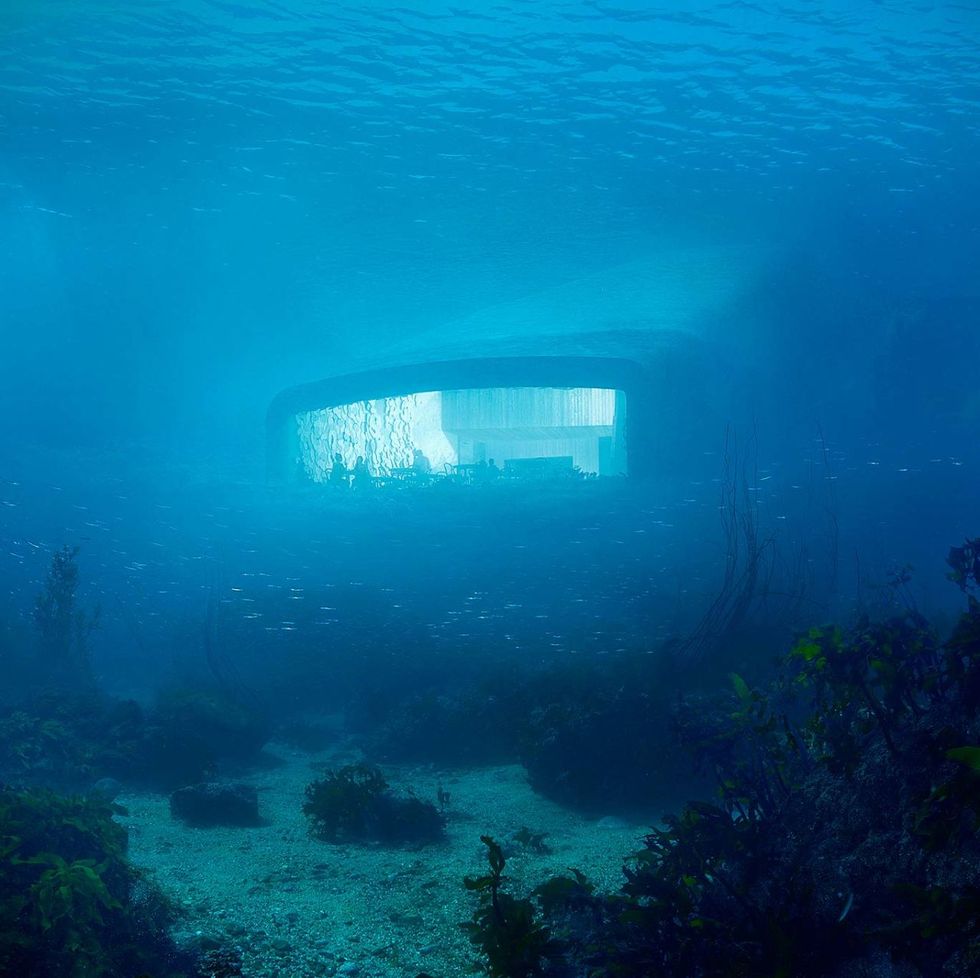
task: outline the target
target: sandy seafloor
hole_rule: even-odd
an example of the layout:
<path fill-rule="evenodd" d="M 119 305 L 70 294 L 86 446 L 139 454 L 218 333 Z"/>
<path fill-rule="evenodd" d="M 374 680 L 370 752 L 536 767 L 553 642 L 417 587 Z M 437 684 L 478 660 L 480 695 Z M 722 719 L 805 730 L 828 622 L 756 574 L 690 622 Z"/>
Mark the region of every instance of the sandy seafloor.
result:
<path fill-rule="evenodd" d="M 382 768 L 393 791 L 412 789 L 420 798 L 435 800 L 438 785 L 451 794 L 445 843 L 398 849 L 349 844 L 328 844 L 311 838 L 301 809 L 305 786 L 327 770 L 359 758 L 338 750 L 312 754 L 278 743 L 266 750 L 272 765 L 236 779 L 256 785 L 265 826 L 250 828 L 190 828 L 170 817 L 168 796 L 146 793 L 121 795 L 117 800 L 129 813 L 119 818 L 130 832 L 130 860 L 147 872 L 186 912 L 175 931 L 180 943 L 209 947 L 216 938 L 240 949 L 246 978 L 354 975 L 364 978 L 411 978 L 424 971 L 441 978 L 470 973 L 477 958 L 459 923 L 469 919 L 478 899 L 463 887 L 463 877 L 486 872 L 486 850 L 479 837 L 487 833 L 514 851 L 506 863 L 509 891 L 521 895 L 551 876 L 576 866 L 602 891 L 613 892 L 621 886 L 623 857 L 638 850 L 649 827 L 613 817 L 591 820 L 534 794 L 520 765 L 447 772 L 428 767 L 386 766 Z M 548 855 L 520 849 L 510 838 L 523 827 L 547 834 Z"/>

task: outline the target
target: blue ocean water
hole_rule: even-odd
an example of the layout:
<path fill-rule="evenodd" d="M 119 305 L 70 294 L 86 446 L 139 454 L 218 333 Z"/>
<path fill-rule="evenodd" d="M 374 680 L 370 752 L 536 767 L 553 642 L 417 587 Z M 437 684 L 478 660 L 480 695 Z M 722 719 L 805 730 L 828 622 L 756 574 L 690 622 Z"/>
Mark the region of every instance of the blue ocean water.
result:
<path fill-rule="evenodd" d="M 79 546 L 82 600 L 103 609 L 90 643 L 100 686 L 145 700 L 176 676 L 200 674 L 270 694 L 276 705 L 360 697 L 366 674 L 385 673 L 376 705 L 476 662 L 614 658 L 683 646 L 732 563 L 727 488 L 745 493 L 765 540 L 779 541 L 778 569 L 799 591 L 791 626 L 909 601 L 948 619 L 960 596 L 945 579 L 947 549 L 980 531 L 980 7 L 976 2 L 619 0 L 402 1 L 0 0 L 0 639 L 9 651 L 32 646 L 32 604 L 61 545 Z M 643 429 L 656 462 L 649 480 L 590 481 L 581 496 L 533 487 L 520 497 L 389 493 L 367 500 L 266 483 L 267 412 L 280 392 L 363 369 L 508 354 L 636 358 L 657 393 Z"/>
<path fill-rule="evenodd" d="M 703 451 L 717 451 L 726 420 L 763 426 L 763 456 L 788 464 L 806 455 L 819 424 L 844 468 L 862 473 L 853 493 L 874 510 L 881 496 L 910 525 L 904 478 L 940 470 L 953 482 L 916 483 L 914 500 L 973 498 L 960 462 L 975 458 L 980 409 L 966 366 L 977 353 L 979 13 L 970 4 L 694 3 L 375 4 L 155 2 L 20 3 L 8 0 L 0 14 L 2 121 L 0 265 L 4 351 L 0 403 L 9 481 L 27 483 L 35 450 L 83 454 L 40 482 L 60 484 L 78 464 L 113 479 L 134 472 L 155 484 L 175 469 L 262 482 L 264 411 L 278 390 L 369 363 L 390 348 L 435 358 L 445 347 L 463 353 L 499 325 L 540 353 L 558 352 L 583 307 L 599 329 L 628 327 L 637 339 L 682 331 L 717 349 L 725 364 L 703 378 L 705 402 L 735 374 L 745 385 L 720 409 Z M 954 516 L 942 522 L 943 539 L 969 530 Z M 928 505 L 915 524 L 940 517 Z"/>
<path fill-rule="evenodd" d="M 32 3 L 7 0 L 2 12 L 4 322 L 7 345 L 4 416 L 26 405 L 44 436 L 85 437 L 106 428 L 132 433 L 200 418 L 200 390 L 221 420 L 240 419 L 243 402 L 299 380 L 326 375 L 331 359 L 406 333 L 439 329 L 471 311 L 606 269 L 674 244 L 776 245 L 763 268 L 746 268 L 751 285 L 775 294 L 809 267 L 827 269 L 845 308 L 867 295 L 943 299 L 975 292 L 977 56 L 978 12 L 971 3 L 653 3 L 411 4 L 145 2 Z M 788 345 L 872 329 L 834 314 L 811 324 L 805 298 L 777 328 Z M 65 407 L 52 406 L 46 383 L 9 383 L 26 374 L 62 389 Z"/>
<path fill-rule="evenodd" d="M 680 330 L 704 338 L 747 377 L 754 423 L 774 425 L 766 453 L 799 456 L 821 421 L 830 443 L 857 466 L 872 465 L 884 450 L 889 473 L 975 450 L 978 403 L 962 366 L 976 354 L 978 13 L 970 3 L 674 3 L 409 4 L 146 2 L 8 2 L 0 13 L 2 120 L 0 263 L 3 341 L 0 425 L 12 447 L 116 452 L 103 468 L 137 467 L 155 481 L 168 466 L 213 467 L 261 482 L 264 411 L 279 389 L 352 369 L 406 343 L 420 360 L 448 345 L 480 352 L 468 333 L 495 328 L 501 304 L 510 329 L 542 352 L 558 352 L 571 310 L 594 307 L 593 322 L 650 334 Z M 725 420 L 745 420 L 725 405 L 706 449 L 715 450 Z M 726 368 L 703 382 L 708 393 L 731 378 Z"/>

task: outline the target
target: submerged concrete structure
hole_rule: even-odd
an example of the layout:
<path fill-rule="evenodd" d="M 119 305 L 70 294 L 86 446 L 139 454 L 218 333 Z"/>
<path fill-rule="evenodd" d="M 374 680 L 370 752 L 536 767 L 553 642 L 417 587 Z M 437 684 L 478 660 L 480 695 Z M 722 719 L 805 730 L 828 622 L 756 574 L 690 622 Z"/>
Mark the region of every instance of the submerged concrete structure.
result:
<path fill-rule="evenodd" d="M 538 292 L 371 348 L 370 333 L 353 341 L 350 355 L 335 360 L 319 379 L 280 391 L 267 413 L 267 465 L 272 481 L 287 481 L 306 468 L 306 475 L 321 479 L 325 462 L 308 462 L 312 443 L 339 444 L 348 464 L 377 445 L 382 416 L 396 418 L 398 444 L 381 453 L 390 465 L 411 444 L 412 416 L 439 411 L 448 457 L 464 462 L 516 451 L 522 454 L 571 455 L 582 470 L 636 475 L 696 473 L 703 450 L 719 444 L 732 402 L 730 385 L 736 373 L 719 340 L 745 319 L 744 305 L 757 286 L 756 271 L 761 261 L 754 248 L 707 247 L 700 241 L 686 248 L 679 242 L 645 258 Z M 434 400 L 380 404 L 381 400 L 440 394 L 438 410 Z M 612 415 L 599 408 L 600 391 L 612 392 Z M 523 421 L 501 424 L 501 418 L 523 412 Z M 338 424 L 347 426 L 345 435 L 331 433 Z M 516 448 L 523 428 L 527 443 Z"/>
<path fill-rule="evenodd" d="M 649 416 L 649 379 L 640 364 L 617 357 L 551 357 L 481 358 L 413 364 L 335 377 L 283 391 L 269 408 L 267 455 L 270 479 L 280 483 L 302 474 L 320 481 L 334 449 L 343 451 L 348 462 L 357 454 L 367 455 L 374 471 L 382 465 L 410 464 L 412 447 L 421 443 L 413 434 L 404 399 L 417 397 L 408 409 L 419 415 L 418 395 L 440 395 L 435 408 L 439 416 L 436 426 L 445 434 L 447 459 L 464 464 L 495 459 L 499 465 L 511 459 L 539 456 L 572 458 L 578 468 L 599 474 L 623 474 L 627 471 L 643 471 L 649 462 L 644 445 L 642 420 Z M 337 409 L 349 432 L 345 444 L 330 443 L 317 458 L 318 424 L 329 409 Z M 394 445 L 368 457 L 371 444 L 383 441 L 385 426 Z M 441 465 L 443 455 L 432 460 Z"/>

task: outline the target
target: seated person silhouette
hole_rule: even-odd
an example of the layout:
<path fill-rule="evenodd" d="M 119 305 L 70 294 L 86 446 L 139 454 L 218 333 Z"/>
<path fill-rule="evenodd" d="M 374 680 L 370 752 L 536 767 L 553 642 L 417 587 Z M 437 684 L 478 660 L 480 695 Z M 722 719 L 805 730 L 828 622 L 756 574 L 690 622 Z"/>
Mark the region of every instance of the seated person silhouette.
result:
<path fill-rule="evenodd" d="M 330 482 L 335 485 L 347 485 L 348 470 L 342 458 L 341 454 L 338 452 L 334 454 L 332 467 L 330 473 Z"/>
<path fill-rule="evenodd" d="M 432 469 L 430 461 L 420 448 L 415 448 L 412 468 L 416 476 L 425 478 L 431 475 Z"/>
<path fill-rule="evenodd" d="M 363 490 L 369 488 L 371 484 L 371 477 L 369 468 L 363 456 L 358 456 L 352 471 L 352 488 L 356 490 Z"/>

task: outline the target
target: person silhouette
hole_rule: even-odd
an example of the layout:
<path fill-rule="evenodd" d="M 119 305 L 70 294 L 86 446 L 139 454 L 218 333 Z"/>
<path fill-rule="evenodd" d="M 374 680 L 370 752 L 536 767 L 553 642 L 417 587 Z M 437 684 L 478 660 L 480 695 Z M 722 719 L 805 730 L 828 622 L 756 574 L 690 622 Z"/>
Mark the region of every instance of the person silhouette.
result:
<path fill-rule="evenodd" d="M 361 490 L 369 488 L 371 484 L 371 475 L 368 465 L 363 456 L 357 456 L 352 472 L 352 488 L 356 490 Z"/>
<path fill-rule="evenodd" d="M 338 485 L 348 485 L 348 471 L 340 453 L 338 452 L 334 454 L 332 467 L 330 473 L 330 483 Z"/>
<path fill-rule="evenodd" d="M 430 461 L 420 448 L 415 448 L 412 468 L 417 476 L 427 477 L 431 475 L 432 469 Z"/>

